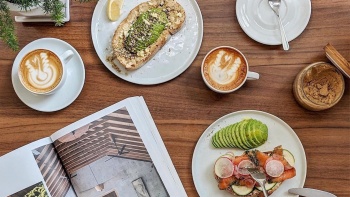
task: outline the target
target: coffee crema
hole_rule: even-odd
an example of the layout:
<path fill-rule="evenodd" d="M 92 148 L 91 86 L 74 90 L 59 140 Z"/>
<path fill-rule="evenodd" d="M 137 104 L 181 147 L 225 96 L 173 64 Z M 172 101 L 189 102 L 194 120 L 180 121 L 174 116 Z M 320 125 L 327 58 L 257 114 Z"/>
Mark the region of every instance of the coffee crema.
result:
<path fill-rule="evenodd" d="M 61 62 L 59 58 L 56 54 L 51 51 L 44 49 L 38 49 L 28 53 L 21 61 L 20 66 L 19 75 L 24 86 L 31 91 L 37 93 L 45 93 L 49 92 L 57 87 L 60 82 L 62 78 L 63 72 L 63 67 Z"/>
<path fill-rule="evenodd" d="M 229 48 L 218 48 L 207 55 L 206 59 L 204 61 L 203 70 L 203 74 L 207 82 L 214 88 L 223 91 L 227 91 L 232 90 L 240 86 L 245 80 L 247 73 L 247 64 L 244 57 L 240 53 L 233 49 Z"/>

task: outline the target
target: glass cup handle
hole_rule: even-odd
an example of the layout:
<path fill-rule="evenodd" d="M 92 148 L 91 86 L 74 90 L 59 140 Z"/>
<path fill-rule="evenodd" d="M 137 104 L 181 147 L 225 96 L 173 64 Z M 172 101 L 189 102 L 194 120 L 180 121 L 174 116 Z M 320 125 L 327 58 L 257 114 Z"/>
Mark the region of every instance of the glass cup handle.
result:
<path fill-rule="evenodd" d="M 247 76 L 247 80 L 255 80 L 259 79 L 259 74 L 255 72 L 248 71 Z"/>
<path fill-rule="evenodd" d="M 67 63 L 70 61 L 74 54 L 72 50 L 68 50 L 66 51 L 61 55 L 60 56 L 60 57 L 65 65 Z"/>

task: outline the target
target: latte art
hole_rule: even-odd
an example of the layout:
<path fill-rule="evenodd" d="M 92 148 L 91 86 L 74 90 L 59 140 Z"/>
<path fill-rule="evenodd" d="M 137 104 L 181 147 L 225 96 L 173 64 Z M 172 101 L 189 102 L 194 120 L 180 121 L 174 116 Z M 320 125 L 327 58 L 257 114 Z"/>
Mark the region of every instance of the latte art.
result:
<path fill-rule="evenodd" d="M 57 67 L 52 65 L 48 59 L 48 55 L 46 53 L 42 52 L 39 58 L 39 55 L 35 55 L 33 59 L 29 60 L 27 60 L 25 64 L 27 69 L 26 75 L 27 74 L 26 78 L 28 79 L 28 83 L 35 88 L 42 89 L 46 89 L 54 85 L 57 80 L 58 76 L 58 72 Z"/>
<path fill-rule="evenodd" d="M 202 71 L 206 81 L 214 88 L 219 90 L 226 91 L 232 90 L 240 86 L 245 80 L 247 73 L 247 65 L 246 61 L 242 55 L 234 49 L 230 48 L 220 48 L 213 51 L 207 55 L 204 61 L 203 65 L 203 69 Z"/>
<path fill-rule="evenodd" d="M 241 58 L 234 55 L 236 54 L 228 53 L 226 51 L 220 50 L 216 57 L 216 59 L 212 59 L 209 63 L 208 61 L 209 68 L 208 72 L 213 81 L 223 85 L 228 84 L 235 80 L 237 77 L 238 72 L 237 71 L 241 64 Z"/>
<path fill-rule="evenodd" d="M 20 67 L 20 77 L 23 84 L 30 90 L 37 93 L 45 93 L 50 91 L 54 89 L 59 83 L 62 77 L 63 72 L 63 68 L 60 61 L 59 57 L 49 50 L 40 49 L 31 52 L 26 55 L 22 60 Z"/>

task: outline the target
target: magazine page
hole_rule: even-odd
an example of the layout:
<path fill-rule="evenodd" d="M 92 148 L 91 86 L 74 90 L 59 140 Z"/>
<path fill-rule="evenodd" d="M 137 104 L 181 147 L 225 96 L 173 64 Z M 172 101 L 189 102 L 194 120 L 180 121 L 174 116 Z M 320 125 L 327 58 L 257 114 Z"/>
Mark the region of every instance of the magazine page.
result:
<path fill-rule="evenodd" d="M 35 196 L 50 197 L 74 197 L 76 196 L 71 186 L 68 178 L 59 160 L 55 150 L 52 144 L 51 138 L 48 137 L 34 142 L 13 151 L 1 157 L 0 158 L 0 183 L 1 185 L 0 196 L 15 197 L 30 197 Z"/>
<path fill-rule="evenodd" d="M 138 99 L 139 105 L 132 105 L 133 110 L 130 110 L 130 115 L 133 117 L 138 117 L 139 121 L 135 122 L 136 127 L 140 132 L 141 138 L 145 140 L 147 149 L 152 157 L 152 158 L 156 158 L 155 163 L 159 173 L 168 189 L 168 191 L 172 196 L 177 197 L 187 197 L 186 192 L 178 175 L 167 150 L 157 128 L 144 99 Z M 142 110 L 142 113 L 139 112 Z"/>
<path fill-rule="evenodd" d="M 165 158 L 159 150 L 165 149 L 164 145 L 159 147 L 157 143 L 152 137 L 143 138 L 146 136 L 153 136 L 152 132 L 159 132 L 154 128 L 150 128 L 148 121 L 153 122 L 149 113 L 142 97 L 132 97 L 119 102 L 98 112 L 76 122 L 58 131 L 51 136 L 59 156 L 67 173 L 70 178 L 77 196 L 86 197 L 162 197 L 171 196 L 178 197 L 187 196 L 180 182 L 182 188 L 178 188 L 179 185 L 174 183 L 174 175 L 179 180 L 174 167 L 170 161 L 165 162 Z M 151 119 L 149 120 L 140 117 L 144 116 Z M 178 191 L 184 191 L 180 194 Z"/>

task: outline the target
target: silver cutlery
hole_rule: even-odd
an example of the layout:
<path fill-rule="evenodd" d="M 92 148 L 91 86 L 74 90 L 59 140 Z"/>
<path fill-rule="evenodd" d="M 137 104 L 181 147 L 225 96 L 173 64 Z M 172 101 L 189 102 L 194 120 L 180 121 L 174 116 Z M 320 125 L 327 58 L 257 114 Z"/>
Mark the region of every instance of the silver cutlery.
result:
<path fill-rule="evenodd" d="M 269 5 L 276 15 L 277 15 L 279 23 L 279 27 L 282 40 L 283 49 L 285 50 L 289 50 L 289 45 L 284 29 L 283 25 L 281 21 L 279 10 L 281 4 L 281 0 L 268 0 Z"/>
<path fill-rule="evenodd" d="M 293 189 L 289 189 L 288 192 L 294 194 L 303 196 L 308 197 L 336 197 L 335 195 L 328 192 L 323 191 L 315 189 L 307 188 L 291 188 Z"/>
<path fill-rule="evenodd" d="M 261 172 L 258 168 L 246 168 L 251 176 L 252 176 L 253 179 L 258 182 L 262 189 L 265 197 L 268 197 L 268 194 L 265 188 L 266 178 L 266 177 L 265 173 Z"/>

